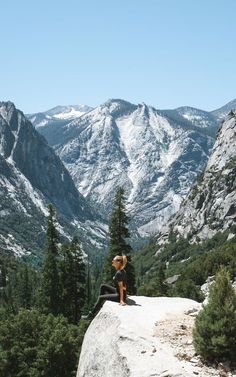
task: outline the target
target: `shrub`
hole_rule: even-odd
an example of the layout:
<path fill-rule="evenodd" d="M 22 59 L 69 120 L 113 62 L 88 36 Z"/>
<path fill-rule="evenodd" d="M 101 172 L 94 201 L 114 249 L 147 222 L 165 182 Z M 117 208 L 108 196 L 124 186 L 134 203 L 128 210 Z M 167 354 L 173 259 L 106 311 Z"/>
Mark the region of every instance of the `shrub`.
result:
<path fill-rule="evenodd" d="M 236 294 L 231 284 L 229 274 L 226 269 L 222 267 L 218 274 L 216 276 L 216 282 L 210 287 L 209 302 L 200 312 L 196 319 L 195 326 L 193 330 L 193 341 L 196 351 L 207 360 L 213 361 L 219 361 L 226 360 L 233 361 L 236 353 Z"/>
<path fill-rule="evenodd" d="M 199 286 L 198 286 L 190 279 L 184 279 L 180 278 L 173 289 L 172 295 L 175 296 L 187 298 L 200 302 L 203 301 L 204 297 L 201 291 Z"/>
<path fill-rule="evenodd" d="M 52 377 L 65 377 L 74 376 L 77 367 L 79 352 L 81 346 L 85 328 L 68 324 L 67 320 L 62 316 L 55 317 L 51 314 L 47 315 L 41 314 L 36 310 L 30 311 L 25 309 L 20 311 L 18 315 L 14 316 L 13 315 L 7 318 L 2 315 L 0 319 L 0 373 L 1 377 L 39 377 L 43 376 Z"/>

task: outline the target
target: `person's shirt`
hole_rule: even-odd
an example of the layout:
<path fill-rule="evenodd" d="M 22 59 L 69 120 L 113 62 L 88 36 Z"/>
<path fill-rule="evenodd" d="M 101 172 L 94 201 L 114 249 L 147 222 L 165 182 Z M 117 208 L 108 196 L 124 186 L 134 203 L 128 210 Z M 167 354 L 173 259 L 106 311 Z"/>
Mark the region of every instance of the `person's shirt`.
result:
<path fill-rule="evenodd" d="M 123 269 L 119 269 L 118 271 L 117 269 L 115 276 L 113 278 L 114 283 L 117 291 L 119 294 L 119 285 L 118 283 L 122 281 L 123 282 L 123 286 L 125 290 L 126 288 L 126 280 L 127 282 L 126 275 L 126 271 Z"/>

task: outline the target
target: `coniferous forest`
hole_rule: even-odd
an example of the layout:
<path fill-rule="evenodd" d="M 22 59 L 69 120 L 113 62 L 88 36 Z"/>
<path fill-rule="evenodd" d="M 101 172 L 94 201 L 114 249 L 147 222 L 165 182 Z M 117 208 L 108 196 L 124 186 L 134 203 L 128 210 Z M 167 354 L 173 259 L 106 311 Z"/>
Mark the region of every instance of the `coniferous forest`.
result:
<path fill-rule="evenodd" d="M 83 254 L 77 237 L 73 238 L 70 243 L 59 246 L 59 236 L 55 224 L 55 215 L 53 207 L 49 205 L 49 215 L 47 221 L 47 230 L 44 251 L 43 265 L 40 269 L 30 266 L 23 261 L 7 255 L 1 256 L 0 326 L 0 376 L 74 376 L 78 362 L 78 358 L 82 342 L 88 323 L 84 321 L 80 321 L 81 313 L 89 298 L 86 292 L 88 272 Z"/>
<path fill-rule="evenodd" d="M 44 246 L 42 266 L 36 268 L 22 260 L 5 254 L 1 255 L 0 264 L 1 273 L 0 288 L 0 371 L 2 377 L 19 376 L 31 377 L 42 376 L 56 376 L 60 377 L 75 376 L 79 356 L 83 338 L 89 322 L 81 319 L 81 315 L 92 307 L 96 299 L 99 282 L 104 281 L 111 283 L 114 272 L 111 267 L 111 260 L 116 255 L 126 255 L 128 260 L 127 269 L 129 276 L 127 283 L 127 290 L 130 295 L 136 292 L 135 274 L 131 256 L 132 249 L 128 242 L 129 237 L 128 222 L 125 206 L 125 194 L 124 189 L 120 187 L 117 191 L 110 220 L 109 231 L 109 250 L 106 260 L 98 266 L 94 266 L 82 250 L 78 237 L 74 236 L 70 242 L 61 244 L 56 225 L 56 215 L 55 210 L 51 204 L 48 207 L 47 227 Z"/>

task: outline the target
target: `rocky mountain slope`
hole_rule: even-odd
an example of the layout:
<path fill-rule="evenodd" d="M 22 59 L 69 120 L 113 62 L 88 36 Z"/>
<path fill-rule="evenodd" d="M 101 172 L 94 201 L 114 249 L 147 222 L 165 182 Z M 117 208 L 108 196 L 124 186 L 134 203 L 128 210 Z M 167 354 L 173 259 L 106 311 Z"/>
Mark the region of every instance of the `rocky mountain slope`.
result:
<path fill-rule="evenodd" d="M 112 202 L 117 186 L 125 186 L 127 197 L 127 207 L 131 222 L 131 228 L 138 229 L 138 235 L 145 236 L 154 233 L 166 222 L 171 215 L 177 211 L 182 200 L 196 176 L 206 163 L 213 143 L 213 138 L 207 134 L 206 130 L 189 123 L 182 117 L 178 115 L 179 122 L 172 117 L 144 104 L 137 106 L 122 100 L 111 100 L 61 128 L 60 140 L 64 139 L 63 143 L 54 145 L 55 150 L 67 167 L 79 191 L 104 214 L 110 213 Z"/>
<path fill-rule="evenodd" d="M 59 144 L 59 145 L 64 142 L 63 133 L 63 127 L 65 126 L 73 120 L 78 118 L 88 112 L 92 110 L 92 108 L 88 106 L 84 105 L 73 105 L 69 106 L 57 106 L 47 111 L 39 113 L 32 114 L 28 114 L 27 117 L 39 132 L 47 139 L 48 143 L 52 146 Z"/>
<path fill-rule="evenodd" d="M 229 102 L 225 105 L 220 108 L 215 110 L 210 113 L 220 121 L 223 121 L 230 111 L 236 108 L 236 99 L 233 100 Z"/>
<path fill-rule="evenodd" d="M 59 120 L 64 120 L 69 121 L 71 120 L 79 117 L 87 112 L 91 111 L 92 109 L 91 107 L 84 105 L 70 105 L 68 106 L 57 106 L 51 109 L 44 112 L 32 114 L 28 114 L 27 116 L 28 118 L 35 127 L 36 129 L 40 127 L 42 127 L 51 122 Z"/>
<path fill-rule="evenodd" d="M 52 203 L 58 211 L 58 227 L 62 235 L 69 237 L 79 227 L 83 229 L 92 229 L 104 236 L 103 230 L 99 228 L 98 224 L 93 225 L 95 218 L 90 206 L 76 188 L 67 170 L 53 150 L 25 117 L 23 113 L 15 108 L 14 104 L 10 102 L 0 102 L 0 194 L 1 198 L 0 207 L 0 223 L 1 227 L 0 242 L 1 249 L 12 251 L 19 254 L 29 253 L 42 245 L 45 234 L 44 233 L 45 215 L 47 215 L 47 204 Z"/>
<path fill-rule="evenodd" d="M 195 240 L 198 236 L 202 239 L 209 238 L 215 234 L 218 230 L 223 230 L 236 223 L 236 127 L 236 111 L 231 110 L 218 131 L 217 138 L 207 165 L 203 173 L 195 183 L 182 205 L 180 209 L 171 222 L 173 230 L 184 236 L 191 235 Z"/>
<path fill-rule="evenodd" d="M 212 134 L 215 134 L 219 125 L 219 122 L 217 117 L 210 113 L 209 112 L 194 108 L 186 106 L 185 107 L 181 107 L 176 109 L 176 112 L 194 125 L 194 126 L 203 128 L 204 129 L 210 129 L 212 132 Z"/>

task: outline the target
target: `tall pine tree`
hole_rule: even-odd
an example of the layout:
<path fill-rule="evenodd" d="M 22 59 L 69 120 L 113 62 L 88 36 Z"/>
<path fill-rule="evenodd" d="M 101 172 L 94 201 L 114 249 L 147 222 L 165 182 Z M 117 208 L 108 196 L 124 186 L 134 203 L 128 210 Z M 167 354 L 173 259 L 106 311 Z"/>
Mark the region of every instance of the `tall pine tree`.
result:
<path fill-rule="evenodd" d="M 131 261 L 131 255 L 132 249 L 130 245 L 128 244 L 127 239 L 131 237 L 128 228 L 128 217 L 126 213 L 125 204 L 125 192 L 123 187 L 119 187 L 116 193 L 112 212 L 109 227 L 109 250 L 107 258 L 105 262 L 104 269 L 104 281 L 110 284 L 112 283 L 112 277 L 114 274 L 112 267 L 112 259 L 117 255 L 126 255 L 128 261 L 126 266 L 127 278 L 127 293 L 132 294 L 136 294 L 135 279 L 134 268 Z"/>
<path fill-rule="evenodd" d="M 20 282 L 19 287 L 20 285 L 19 295 L 19 299 L 20 307 L 27 308 L 25 309 L 29 309 L 32 307 L 32 303 L 33 299 L 32 300 L 33 293 L 33 289 L 32 282 L 30 278 L 30 272 L 28 266 L 25 264 L 20 270 Z"/>
<path fill-rule="evenodd" d="M 87 293 L 86 290 L 86 267 L 84 257 L 81 249 L 79 240 L 77 236 L 75 236 L 72 241 L 71 244 L 71 251 L 73 256 L 75 268 L 75 283 L 76 287 L 75 292 L 75 315 L 74 319 L 75 319 L 74 323 L 77 323 L 81 316 L 81 311 L 85 304 L 86 300 Z"/>
<path fill-rule="evenodd" d="M 155 286 L 155 295 L 158 296 L 166 296 L 167 294 L 167 287 L 165 283 L 164 284 L 165 277 L 164 266 L 161 264 L 159 267 L 157 274 L 157 275 L 154 282 Z"/>
<path fill-rule="evenodd" d="M 63 252 L 63 257 L 60 265 L 61 271 L 62 300 L 62 314 L 67 317 L 70 322 L 76 324 L 79 320 L 81 316 L 81 311 L 85 303 L 86 299 L 86 293 L 85 289 L 86 281 L 85 265 L 83 255 L 80 247 L 78 238 L 74 237 L 71 243 L 67 245 L 64 245 L 62 252 Z"/>
<path fill-rule="evenodd" d="M 49 214 L 47 221 L 47 229 L 45 247 L 45 257 L 41 277 L 41 282 L 39 296 L 39 307 L 42 312 L 46 314 L 52 313 L 54 315 L 60 314 L 61 298 L 61 294 L 60 281 L 58 267 L 58 241 L 59 237 L 55 226 L 54 219 L 54 210 L 51 204 L 48 206 Z"/>

